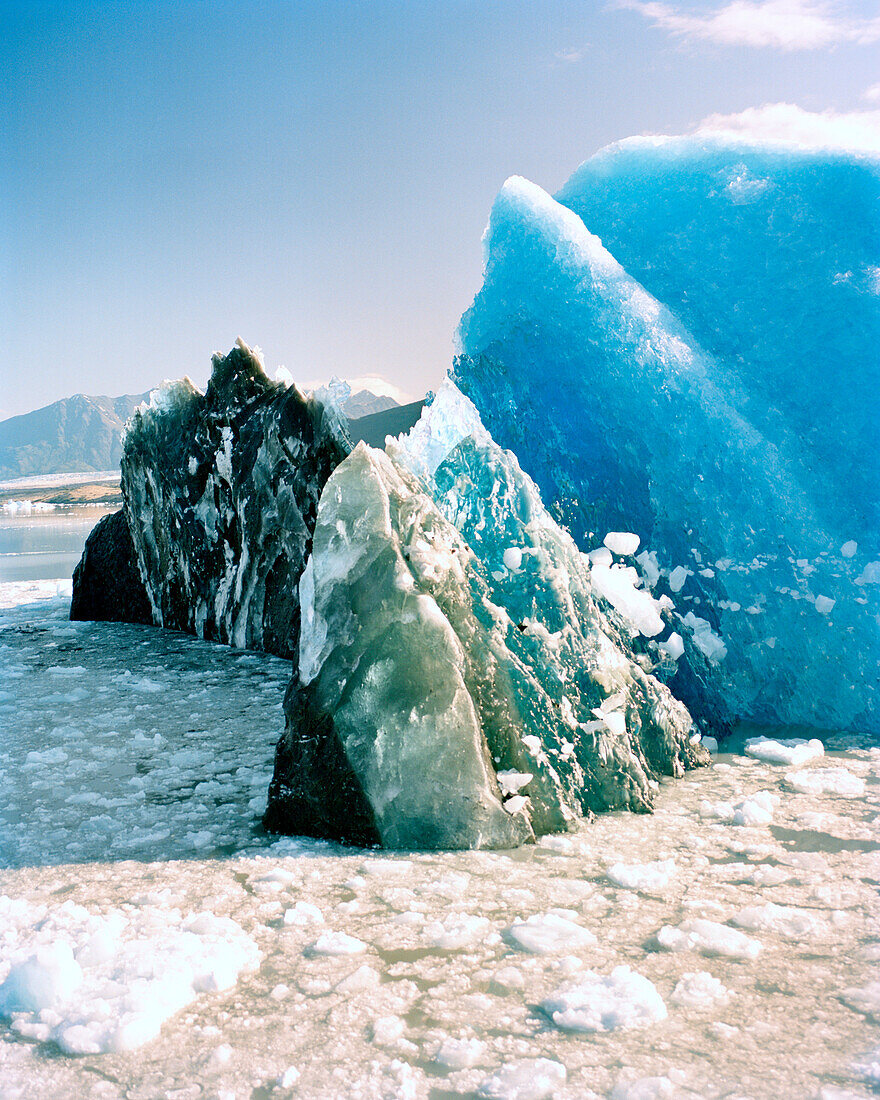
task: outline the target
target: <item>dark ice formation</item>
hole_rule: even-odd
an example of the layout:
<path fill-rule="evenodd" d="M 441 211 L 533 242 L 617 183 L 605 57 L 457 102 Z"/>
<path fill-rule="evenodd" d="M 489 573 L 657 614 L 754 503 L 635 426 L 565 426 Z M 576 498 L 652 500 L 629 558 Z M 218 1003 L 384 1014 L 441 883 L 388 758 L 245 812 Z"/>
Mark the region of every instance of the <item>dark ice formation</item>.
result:
<path fill-rule="evenodd" d="M 298 582 L 310 548 L 318 500 L 325 481 L 349 450 L 344 425 L 336 412 L 304 396 L 297 388 L 270 381 L 254 353 L 241 341 L 225 358 L 215 354 L 212 374 L 204 396 L 187 380 L 167 384 L 152 395 L 150 406 L 136 412 L 127 427 L 122 464 L 122 482 L 125 510 L 155 624 L 187 631 L 205 638 L 288 657 L 296 650 L 299 627 Z"/>
<path fill-rule="evenodd" d="M 151 608 L 139 570 L 134 547 L 125 514 L 121 510 L 102 518 L 87 538 L 82 557 L 74 572 L 70 618 L 74 620 L 130 622 L 144 624 L 152 623 Z"/>

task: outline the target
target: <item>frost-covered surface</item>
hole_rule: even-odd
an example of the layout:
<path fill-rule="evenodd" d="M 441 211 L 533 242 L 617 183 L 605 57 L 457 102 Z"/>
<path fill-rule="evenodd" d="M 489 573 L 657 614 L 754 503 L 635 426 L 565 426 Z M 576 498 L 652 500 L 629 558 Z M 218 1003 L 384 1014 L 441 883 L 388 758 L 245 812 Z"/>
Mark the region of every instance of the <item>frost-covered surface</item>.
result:
<path fill-rule="evenodd" d="M 479 409 L 495 440 L 513 450 L 584 551 L 597 550 L 610 533 L 639 535 L 645 579 L 673 600 L 682 621 L 676 630 L 703 650 L 731 715 L 773 723 L 880 730 L 876 666 L 880 643 L 877 617 L 880 405 L 878 234 L 880 172 L 875 162 L 854 158 L 704 145 L 696 138 L 666 144 L 638 143 L 600 153 L 577 172 L 557 200 L 516 176 L 505 184 L 493 208 L 485 238 L 485 284 L 461 324 L 455 378 Z M 670 685 L 697 713 L 705 685 L 688 680 L 686 659 Z"/>
<path fill-rule="evenodd" d="M 534 484 L 488 436 L 470 402 L 447 382 L 411 433 L 379 452 L 361 443 L 334 472 L 320 499 L 312 552 L 300 585 L 302 624 L 297 675 L 287 700 L 288 727 L 279 749 L 266 823 L 273 829 L 401 847 L 503 847 L 570 826 L 582 814 L 621 807 L 648 809 L 659 778 L 708 761 L 685 708 L 631 656 L 634 627 L 594 594 L 587 562 L 543 507 Z"/>
<path fill-rule="evenodd" d="M 56 582 L 0 589 L 4 775 L 14 773 L 24 792 L 17 829 L 18 858 L 0 874 L 0 988 L 7 1014 L 12 988 L 56 1001 L 39 1019 L 31 1006 L 0 1024 L 0 1079 L 5 1097 L 150 1098 L 166 1095 L 304 1096 L 311 1100 L 526 1096 L 527 1084 L 558 1100 L 653 1096 L 770 1098 L 869 1095 L 878 1078 L 880 959 L 879 751 L 828 747 L 826 759 L 797 768 L 798 776 L 834 767 L 866 783 L 858 798 L 792 790 L 781 766 L 732 754 L 659 789 L 654 816 L 615 813 L 516 851 L 386 854 L 258 833 L 259 795 L 264 789 L 286 664 L 146 627 L 69 623 Z M 740 804 L 768 790 L 780 799 L 770 824 L 740 826 L 701 816 L 702 802 Z M 105 766 L 128 734 L 103 721 L 124 680 L 142 684 L 123 699 L 134 726 L 163 740 Z M 676 868 L 663 890 L 633 890 L 609 880 L 609 867 L 637 865 Z M 28 753 L 47 751 L 46 728 L 64 722 L 82 735 L 59 740 L 67 758 L 26 768 Z M 223 767 L 211 773 L 219 787 L 192 795 L 205 780 L 206 762 L 190 750 L 199 729 L 220 749 Z M 141 1047 L 72 1056 L 56 1045 L 88 1039 L 119 1048 L 127 1038 Z M 762 943 L 757 960 L 716 950 L 738 936 Z M 693 938 L 693 946 L 658 950 L 657 935 L 666 927 Z M 200 848 L 196 817 L 205 805 L 215 826 L 210 844 Z M 508 935 L 511 928 L 530 928 L 542 950 L 525 950 Z M 52 790 L 119 799 L 114 806 L 51 796 Z M 135 858 L 111 842 L 126 834 L 147 839 Z M 550 1007 L 571 1024 L 600 1022 L 607 1030 L 568 1030 L 547 1014 Z M 22 970 L 52 940 L 42 971 Z M 214 818 L 226 792 L 238 813 Z M 146 781 L 149 798 L 139 799 L 132 778 Z M 234 736 L 234 722 L 247 722 L 250 737 Z"/>
<path fill-rule="evenodd" d="M 125 510 L 155 623 L 242 647 L 254 647 L 288 657 L 295 649 L 298 635 L 297 587 L 308 549 L 318 498 L 327 477 L 349 449 L 340 416 L 291 387 L 268 380 L 259 357 L 240 341 L 227 357 L 214 356 L 212 376 L 204 396 L 187 380 L 164 384 L 128 422 L 124 439 L 122 481 Z"/>

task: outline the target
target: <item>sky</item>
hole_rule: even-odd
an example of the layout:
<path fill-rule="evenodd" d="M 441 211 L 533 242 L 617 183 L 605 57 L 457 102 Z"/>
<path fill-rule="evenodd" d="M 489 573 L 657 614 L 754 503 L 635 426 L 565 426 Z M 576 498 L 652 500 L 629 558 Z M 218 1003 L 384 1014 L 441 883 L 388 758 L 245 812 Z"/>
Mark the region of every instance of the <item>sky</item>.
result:
<path fill-rule="evenodd" d="M 228 351 L 238 337 L 263 349 L 269 374 L 283 364 L 298 382 L 379 374 L 413 398 L 438 385 L 453 356 L 455 326 L 481 284 L 481 237 L 494 196 L 509 175 L 520 174 L 554 192 L 584 159 L 609 142 L 640 133 L 685 133 L 703 125 L 779 136 L 831 132 L 880 147 L 880 0 L 712 0 L 705 2 L 486 0 L 288 0 L 37 2 L 0 0 L 0 321 L 6 342 L 0 366 L 0 419 L 76 393 L 133 394 L 185 373 L 203 387 L 213 351 Z"/>

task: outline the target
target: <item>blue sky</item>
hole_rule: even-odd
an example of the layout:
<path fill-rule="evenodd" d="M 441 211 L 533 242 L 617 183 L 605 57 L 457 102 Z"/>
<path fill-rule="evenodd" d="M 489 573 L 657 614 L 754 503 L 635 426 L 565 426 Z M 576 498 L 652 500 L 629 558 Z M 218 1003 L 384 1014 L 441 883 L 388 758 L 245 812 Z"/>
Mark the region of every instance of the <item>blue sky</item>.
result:
<path fill-rule="evenodd" d="M 437 384 L 451 359 L 454 327 L 480 285 L 480 239 L 493 197 L 506 177 L 517 172 L 554 191 L 584 159 L 607 142 L 641 132 L 686 133 L 709 116 L 786 102 L 833 124 L 880 130 L 880 2 L 824 3 L 805 0 L 724 0 L 702 3 L 415 0 L 391 2 L 31 3 L 0 3 L 0 321 L 7 340 L 0 373 L 0 410 L 11 416 L 75 392 L 132 393 L 185 373 L 204 385 L 213 350 L 228 350 L 238 335 L 264 349 L 269 370 L 283 363 L 298 381 L 380 373 L 414 396 Z"/>

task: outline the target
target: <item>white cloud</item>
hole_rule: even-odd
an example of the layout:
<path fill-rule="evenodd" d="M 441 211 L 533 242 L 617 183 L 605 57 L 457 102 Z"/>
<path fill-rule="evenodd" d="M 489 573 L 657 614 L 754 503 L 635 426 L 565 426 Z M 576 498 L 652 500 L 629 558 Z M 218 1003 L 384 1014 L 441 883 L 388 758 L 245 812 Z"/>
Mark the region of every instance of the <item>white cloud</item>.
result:
<path fill-rule="evenodd" d="M 566 48 L 555 52 L 554 57 L 557 61 L 568 63 L 574 63 L 582 60 L 585 55 L 585 48 Z"/>
<path fill-rule="evenodd" d="M 873 102 L 880 102 L 880 83 L 872 85 L 863 93 L 863 97 L 866 101 Z"/>
<path fill-rule="evenodd" d="M 740 113 L 727 115 L 715 114 L 708 117 L 699 124 L 696 133 L 704 135 L 718 135 L 765 142 L 782 142 L 812 148 L 828 148 L 880 155 L 880 109 L 839 113 L 832 110 L 809 112 L 793 104 L 776 103 L 748 109 Z"/>
<path fill-rule="evenodd" d="M 824 0 L 733 0 L 708 12 L 697 13 L 654 0 L 617 0 L 621 8 L 638 12 L 658 27 L 686 40 L 708 41 L 719 45 L 790 50 L 812 50 L 846 43 L 867 44 L 880 40 L 880 7 L 872 3 L 874 15 L 856 17 L 846 14 L 839 4 Z"/>

